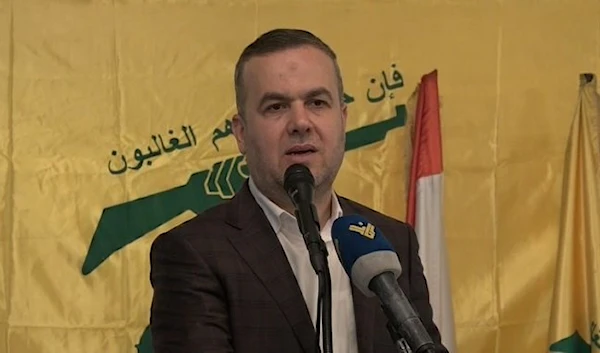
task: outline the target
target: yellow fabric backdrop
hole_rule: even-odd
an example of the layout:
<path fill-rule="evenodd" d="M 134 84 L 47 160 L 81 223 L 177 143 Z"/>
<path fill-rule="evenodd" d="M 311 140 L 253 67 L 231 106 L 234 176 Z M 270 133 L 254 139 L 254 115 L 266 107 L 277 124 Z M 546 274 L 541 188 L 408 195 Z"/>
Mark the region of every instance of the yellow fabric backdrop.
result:
<path fill-rule="evenodd" d="M 567 353 L 600 353 L 600 335 L 598 326 L 600 303 L 600 281 L 597 270 L 600 263 L 600 185 L 600 96 L 597 92 L 597 81 L 594 75 L 582 73 L 577 105 L 570 130 L 568 145 L 565 161 L 561 216 L 559 231 L 559 248 L 549 331 L 550 352 Z"/>
<path fill-rule="evenodd" d="M 339 55 L 350 103 L 349 130 L 358 129 L 396 116 L 423 74 L 438 68 L 442 111 L 445 182 L 445 221 L 451 271 L 459 353 L 546 352 L 558 233 L 563 160 L 569 126 L 576 101 L 579 72 L 599 72 L 600 2 L 581 0 L 565 2 L 485 1 L 422 2 L 406 1 L 139 1 L 0 0 L 0 332 L 0 353 L 75 352 L 150 352 L 140 339 L 148 324 L 150 299 L 148 250 L 156 235 L 193 216 L 193 212 L 227 197 L 244 172 L 232 137 L 227 137 L 226 121 L 234 112 L 232 77 L 236 56 L 256 35 L 274 27 L 305 27 L 329 42 Z M 356 148 L 348 153 L 337 185 L 339 192 L 400 219 L 404 219 L 404 127 L 395 125 L 376 143 L 360 147 L 369 137 L 357 132 Z M 375 96 L 385 74 L 390 87 L 381 101 L 369 102 L 367 92 Z M 403 87 L 392 87 L 393 69 L 402 75 Z M 122 155 L 130 168 L 141 168 L 111 173 L 123 166 Z"/>

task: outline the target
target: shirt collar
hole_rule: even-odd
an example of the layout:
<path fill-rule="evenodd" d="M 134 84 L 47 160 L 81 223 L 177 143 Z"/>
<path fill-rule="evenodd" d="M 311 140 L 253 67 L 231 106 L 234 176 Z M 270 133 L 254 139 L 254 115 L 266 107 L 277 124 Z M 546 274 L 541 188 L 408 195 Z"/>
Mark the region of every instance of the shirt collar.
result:
<path fill-rule="evenodd" d="M 282 228 L 293 224 L 293 228 L 295 232 L 299 232 L 297 228 L 297 221 L 295 216 L 284 210 L 269 199 L 259 190 L 251 177 L 249 179 L 249 187 L 250 191 L 265 214 L 269 222 L 276 233 L 280 232 Z M 329 219 L 323 228 L 330 227 L 332 222 L 343 215 L 343 211 L 335 193 L 332 193 L 332 211 Z M 326 241 L 330 239 L 323 239 Z"/>

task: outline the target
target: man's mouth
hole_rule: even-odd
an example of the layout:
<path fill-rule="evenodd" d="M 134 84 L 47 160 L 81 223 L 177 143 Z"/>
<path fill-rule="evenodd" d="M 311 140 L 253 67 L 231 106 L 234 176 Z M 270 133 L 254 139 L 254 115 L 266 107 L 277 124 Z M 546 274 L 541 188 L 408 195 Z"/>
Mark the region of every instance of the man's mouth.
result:
<path fill-rule="evenodd" d="M 308 145 L 304 146 L 296 146 L 286 151 L 286 155 L 305 155 L 316 152 L 316 148 L 313 146 Z"/>

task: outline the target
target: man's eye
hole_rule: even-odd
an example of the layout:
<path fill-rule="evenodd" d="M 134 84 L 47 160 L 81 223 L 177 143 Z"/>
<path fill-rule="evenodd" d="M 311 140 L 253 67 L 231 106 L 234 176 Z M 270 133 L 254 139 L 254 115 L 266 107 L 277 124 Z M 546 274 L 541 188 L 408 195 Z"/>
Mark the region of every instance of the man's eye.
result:
<path fill-rule="evenodd" d="M 323 107 L 327 106 L 327 102 L 323 100 L 314 100 L 310 102 L 310 104 L 316 107 Z"/>
<path fill-rule="evenodd" d="M 268 106 L 266 110 L 269 111 L 278 111 L 282 109 L 283 109 L 284 105 L 280 103 L 275 103 L 277 104 L 273 104 L 269 106 Z"/>

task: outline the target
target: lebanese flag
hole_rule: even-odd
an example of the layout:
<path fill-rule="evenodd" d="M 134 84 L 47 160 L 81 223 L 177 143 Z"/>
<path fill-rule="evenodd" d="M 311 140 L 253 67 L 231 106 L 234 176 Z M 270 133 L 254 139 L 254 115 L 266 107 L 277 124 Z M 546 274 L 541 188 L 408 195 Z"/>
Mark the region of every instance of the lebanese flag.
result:
<path fill-rule="evenodd" d="M 406 220 L 415 229 L 420 246 L 419 254 L 423 263 L 425 275 L 427 279 L 430 293 L 430 300 L 433 310 L 433 318 L 441 333 L 443 343 L 450 353 L 456 352 L 454 320 L 444 234 L 443 211 L 443 167 L 439 102 L 437 76 L 437 69 L 422 77 L 418 89 L 416 108 L 414 116 L 414 134 L 412 138 L 412 157 L 410 165 L 410 174 Z"/>

